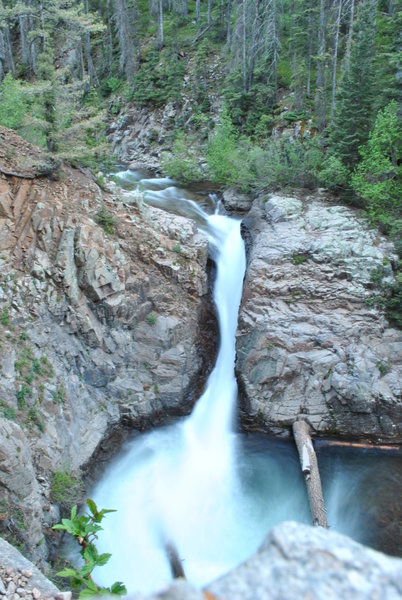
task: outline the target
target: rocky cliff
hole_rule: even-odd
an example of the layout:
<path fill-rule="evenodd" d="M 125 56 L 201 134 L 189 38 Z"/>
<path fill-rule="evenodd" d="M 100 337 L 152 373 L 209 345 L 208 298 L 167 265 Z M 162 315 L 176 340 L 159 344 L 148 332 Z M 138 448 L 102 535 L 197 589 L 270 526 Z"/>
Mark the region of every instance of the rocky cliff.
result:
<path fill-rule="evenodd" d="M 216 342 L 214 317 L 210 308 L 207 275 L 207 241 L 189 220 L 143 206 L 140 196 L 117 196 L 105 192 L 82 172 L 52 164 L 44 154 L 2 127 L 0 134 L 0 390 L 0 525 L 11 540 L 24 545 L 25 553 L 34 558 L 47 558 L 47 547 L 42 534 L 59 516 L 50 491 L 51 474 L 56 471 L 77 473 L 91 458 L 113 428 L 117 428 L 123 423 L 139 429 L 165 421 L 168 417 L 188 412 L 213 363 Z"/>
<path fill-rule="evenodd" d="M 351 209 L 335 203 L 321 194 L 305 196 L 268 195 L 255 200 L 244 221 L 245 231 L 249 246 L 247 271 L 239 320 L 236 367 L 241 388 L 244 420 L 250 427 L 280 433 L 286 432 L 298 414 L 305 414 L 317 433 L 356 438 L 400 442 L 402 438 L 401 360 L 402 346 L 402 333 L 390 327 L 381 310 L 373 305 L 374 295 L 373 274 L 380 273 L 384 281 L 394 281 L 393 268 L 397 261 L 392 246 Z M 237 207 L 231 196 L 231 208 Z M 240 207 L 244 210 L 244 198 Z"/>

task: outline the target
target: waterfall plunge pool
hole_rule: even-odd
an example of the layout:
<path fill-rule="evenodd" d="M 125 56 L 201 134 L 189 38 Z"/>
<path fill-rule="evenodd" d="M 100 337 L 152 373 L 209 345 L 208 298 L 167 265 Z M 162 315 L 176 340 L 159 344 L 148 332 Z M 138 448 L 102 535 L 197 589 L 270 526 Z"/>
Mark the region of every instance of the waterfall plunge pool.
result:
<path fill-rule="evenodd" d="M 145 198 L 150 204 L 194 219 L 209 237 L 212 255 L 217 265 L 214 299 L 217 309 L 221 340 L 216 364 L 210 376 L 205 390 L 190 416 L 172 425 L 139 435 L 127 442 L 118 457 L 114 459 L 90 494 L 100 507 L 113 508 L 118 511 L 107 516 L 98 544 L 100 551 L 113 553 L 110 562 L 95 573 L 95 578 L 106 585 L 117 579 L 125 583 L 129 591 L 151 592 L 167 584 L 172 577 L 165 547 L 172 542 L 176 547 L 187 577 L 194 584 L 201 587 L 231 569 L 254 552 L 272 527 L 287 519 L 311 524 L 308 501 L 295 447 L 291 443 L 255 434 L 236 434 L 235 418 L 236 414 L 237 387 L 234 375 L 235 333 L 245 265 L 244 247 L 240 234 L 240 222 L 219 214 L 215 197 L 179 188 L 172 180 L 145 177 L 141 172 L 123 171 L 115 178 L 127 188 L 145 190 Z M 384 456 L 375 451 L 323 447 L 317 451 L 330 526 L 364 543 L 393 554 L 401 553 L 401 510 L 397 498 L 402 489 L 401 456 Z"/>

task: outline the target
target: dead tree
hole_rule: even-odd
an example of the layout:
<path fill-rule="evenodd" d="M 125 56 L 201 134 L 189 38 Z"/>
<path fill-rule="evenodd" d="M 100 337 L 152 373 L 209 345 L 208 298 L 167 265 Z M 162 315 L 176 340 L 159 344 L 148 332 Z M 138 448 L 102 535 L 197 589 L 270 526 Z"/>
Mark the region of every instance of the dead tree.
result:
<path fill-rule="evenodd" d="M 318 525 L 323 527 L 328 528 L 325 506 L 323 496 L 317 458 L 315 453 L 310 435 L 310 428 L 307 422 L 299 418 L 293 424 L 293 432 L 299 455 L 302 471 L 304 476 L 314 525 Z"/>

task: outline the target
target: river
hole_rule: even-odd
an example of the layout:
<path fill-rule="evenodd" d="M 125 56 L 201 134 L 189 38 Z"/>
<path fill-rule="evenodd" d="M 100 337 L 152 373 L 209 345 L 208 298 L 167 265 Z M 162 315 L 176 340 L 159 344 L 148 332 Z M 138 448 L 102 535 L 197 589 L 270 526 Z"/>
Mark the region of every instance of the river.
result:
<path fill-rule="evenodd" d="M 118 181 L 127 188 L 140 186 L 147 202 L 175 213 L 193 218 L 208 237 L 211 255 L 217 266 L 214 294 L 220 332 L 220 346 L 215 366 L 208 380 L 205 390 L 190 416 L 172 425 L 136 436 L 127 443 L 90 494 L 100 507 L 117 509 L 116 513 L 108 515 L 99 539 L 99 550 L 113 553 L 110 562 L 96 573 L 95 578 L 105 585 L 118 579 L 125 583 L 129 591 L 153 592 L 168 583 L 172 576 L 165 546 L 173 543 L 182 562 L 187 578 L 195 585 L 202 586 L 229 570 L 253 553 L 273 526 L 285 520 L 311 523 L 311 518 L 296 451 L 292 444 L 264 436 L 237 433 L 237 387 L 234 371 L 236 326 L 245 268 L 245 251 L 240 232 L 240 221 L 223 215 L 216 197 L 179 188 L 171 180 L 148 178 L 141 173 L 126 171 L 118 174 Z M 318 451 L 330 526 L 358 540 L 396 553 L 394 535 L 384 536 L 378 509 L 373 509 L 378 491 L 367 501 L 367 489 L 376 489 L 375 466 L 378 454 L 329 449 L 324 446 Z M 384 457 L 382 471 L 395 473 L 395 457 Z M 402 485 L 391 476 L 389 486 Z"/>

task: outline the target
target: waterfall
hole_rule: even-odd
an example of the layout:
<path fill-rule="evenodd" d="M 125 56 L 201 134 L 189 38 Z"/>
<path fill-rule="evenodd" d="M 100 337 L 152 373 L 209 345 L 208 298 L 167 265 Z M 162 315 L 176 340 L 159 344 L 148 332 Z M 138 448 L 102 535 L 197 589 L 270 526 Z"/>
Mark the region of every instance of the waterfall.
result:
<path fill-rule="evenodd" d="M 225 572 L 245 557 L 248 545 L 235 543 L 241 517 L 233 498 L 239 485 L 236 469 L 236 436 L 234 432 L 234 413 L 236 409 L 237 387 L 234 372 L 235 348 L 235 334 L 245 268 L 245 253 L 240 231 L 240 221 L 217 214 L 209 215 L 191 200 L 180 198 L 183 208 L 187 214 L 192 212 L 209 238 L 211 253 L 216 263 L 217 273 L 214 288 L 214 299 L 218 317 L 220 336 L 220 346 L 215 366 L 209 378 L 204 392 L 191 415 L 177 424 L 142 435 L 134 440 L 119 459 L 113 463 L 91 495 L 99 506 L 118 509 L 116 513 L 109 515 L 99 541 L 100 550 L 113 553 L 110 562 L 96 573 L 96 577 L 102 584 L 118 579 L 124 582 L 129 590 L 139 589 L 145 591 L 154 590 L 171 580 L 170 567 L 166 556 L 165 545 L 171 542 L 176 546 L 187 576 L 195 585 L 203 585 Z M 175 200 L 180 191 L 170 185 L 166 190 L 148 192 L 148 200 L 158 203 Z"/>
<path fill-rule="evenodd" d="M 255 552 L 269 530 L 284 519 L 312 523 L 296 449 L 285 441 L 254 435 L 244 436 L 234 431 L 237 389 L 234 373 L 235 335 L 245 264 L 244 249 L 240 234 L 240 222 L 218 214 L 212 214 L 214 203 L 207 198 L 177 187 L 172 180 L 144 179 L 144 174 L 127 171 L 119 175 L 125 186 L 139 184 L 147 189 L 145 197 L 150 204 L 194 219 L 209 238 L 211 254 L 217 266 L 214 296 L 219 321 L 220 345 L 218 356 L 205 390 L 190 416 L 173 425 L 141 435 L 129 442 L 91 493 L 99 507 L 113 508 L 118 511 L 107 516 L 97 545 L 100 551 L 113 553 L 110 562 L 95 572 L 95 580 L 106 586 L 118 579 L 126 584 L 128 591 L 152 592 L 169 583 L 171 575 L 165 544 L 174 543 L 190 583 L 201 587 L 232 568 Z M 398 544 L 398 533 L 393 534 L 395 545 L 383 532 L 381 498 L 387 501 L 392 497 L 400 468 L 400 459 L 380 459 L 381 480 L 376 476 L 378 459 L 374 456 L 342 453 L 334 457 L 333 452 L 321 450 L 319 458 L 330 525 L 356 539 L 394 552 Z M 372 515 L 369 529 L 365 525 L 368 514 Z M 379 498 L 379 509 L 374 506 Z"/>

